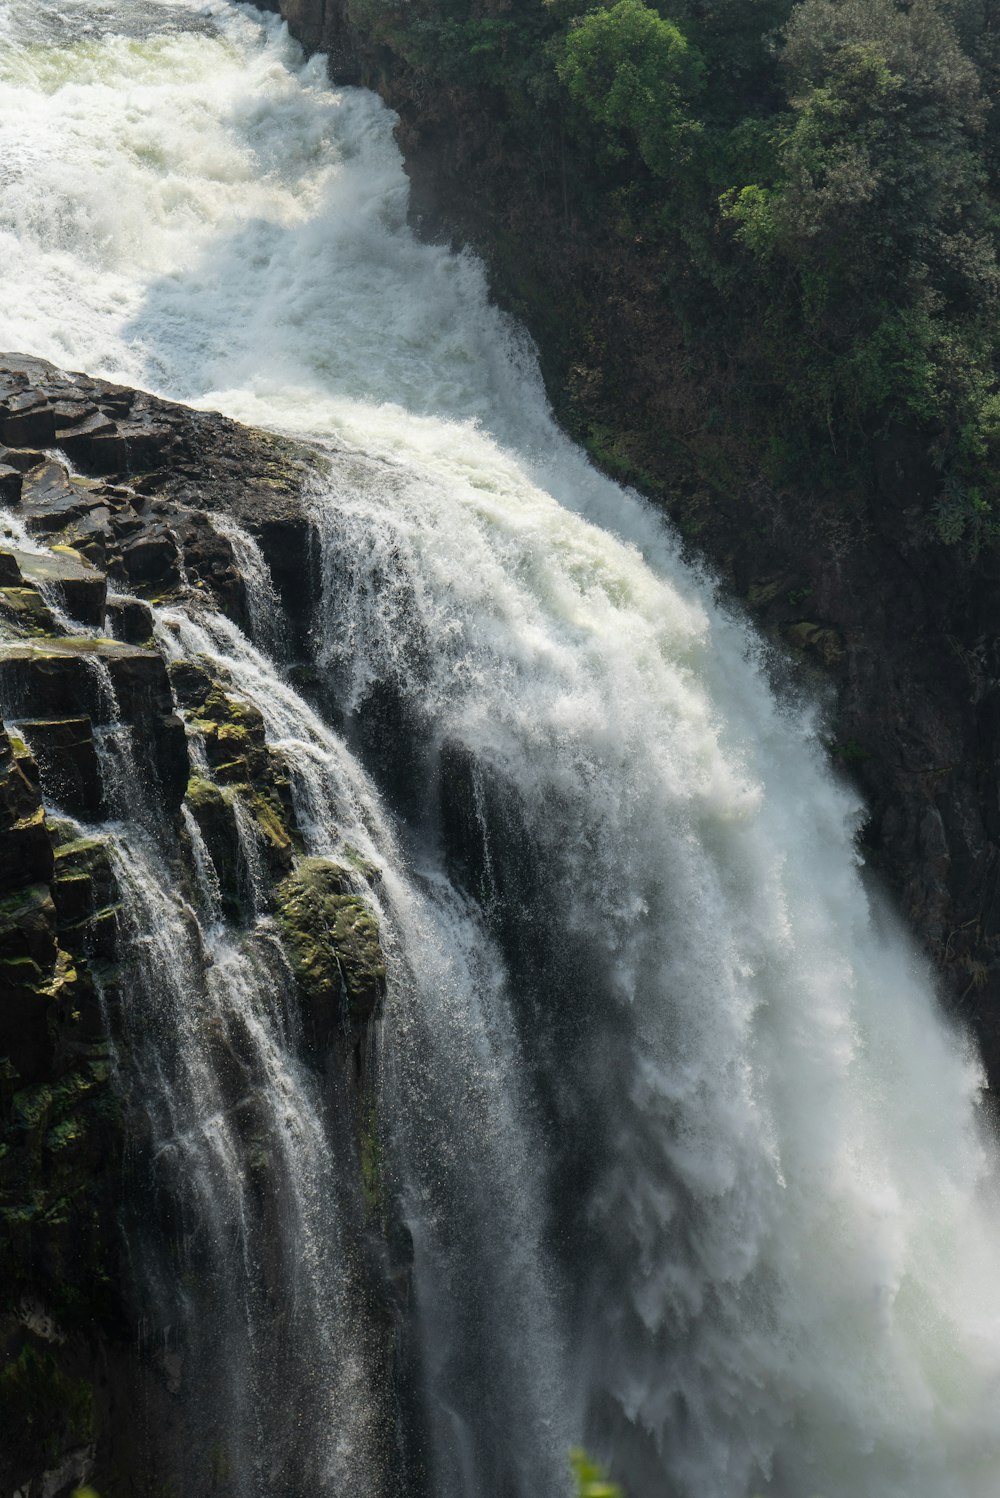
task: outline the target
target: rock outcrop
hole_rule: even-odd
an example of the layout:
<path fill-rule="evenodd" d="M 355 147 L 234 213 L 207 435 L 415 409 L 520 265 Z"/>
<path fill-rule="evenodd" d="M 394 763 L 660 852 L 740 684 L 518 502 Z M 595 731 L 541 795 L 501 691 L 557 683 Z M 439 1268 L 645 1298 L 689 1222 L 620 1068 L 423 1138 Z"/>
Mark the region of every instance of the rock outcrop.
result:
<path fill-rule="evenodd" d="M 247 592 L 223 513 L 259 539 L 286 607 L 290 650 L 302 649 L 310 626 L 310 524 L 301 491 L 313 454 L 227 421 L 24 358 L 0 358 L 0 782 L 0 1407 L 0 1494 L 55 1498 L 92 1479 L 104 1498 L 149 1489 L 150 1427 L 169 1433 L 178 1423 L 176 1369 L 140 1343 L 136 1272 L 128 1266 L 124 1231 L 145 1127 L 128 1088 L 127 1028 L 120 1015 L 137 933 L 123 917 L 123 893 L 105 819 L 126 815 L 147 820 L 183 891 L 207 856 L 223 916 L 237 932 L 270 907 L 298 982 L 306 1063 L 342 1074 L 348 1154 L 353 1150 L 360 1197 L 372 1202 L 377 1158 L 367 1031 L 384 991 L 384 961 L 362 871 L 303 856 L 285 763 L 267 739 L 263 717 L 203 660 L 180 658 L 155 637 L 152 604 L 179 602 L 247 623 Z M 255 1109 L 245 1070 L 220 1036 L 232 1112 L 242 1128 Z M 377 1214 L 366 1208 L 367 1233 L 382 1236 L 388 1221 L 382 1197 Z"/>

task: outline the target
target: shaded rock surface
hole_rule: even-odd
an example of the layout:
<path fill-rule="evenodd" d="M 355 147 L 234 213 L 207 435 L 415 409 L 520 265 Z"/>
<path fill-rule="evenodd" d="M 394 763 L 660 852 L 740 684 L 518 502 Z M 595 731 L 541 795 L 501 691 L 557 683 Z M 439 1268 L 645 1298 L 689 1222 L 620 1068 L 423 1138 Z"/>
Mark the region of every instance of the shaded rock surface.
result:
<path fill-rule="evenodd" d="M 222 916 L 238 934 L 269 910 L 282 931 L 302 1010 L 305 1061 L 341 1079 L 346 1158 L 353 1158 L 372 1241 L 388 1230 L 387 1197 L 375 1184 L 370 1024 L 384 993 L 384 964 L 362 877 L 344 867 L 303 859 L 286 764 L 267 738 L 263 716 L 202 660 L 177 660 L 156 643 L 153 610 L 161 602 L 222 611 L 247 628 L 247 592 L 231 539 L 212 519 L 223 512 L 258 539 L 287 610 L 289 652 L 304 652 L 311 622 L 311 529 L 301 491 L 313 454 L 227 421 L 22 357 L 0 357 L 0 515 L 0 1411 L 0 1491 L 62 1498 L 91 1480 L 104 1498 L 149 1491 L 158 1442 L 185 1443 L 176 1364 L 140 1339 L 137 1267 L 129 1263 L 124 1236 L 147 1128 L 129 1091 L 122 1016 L 137 934 L 128 923 L 105 818 L 146 816 L 183 900 L 194 899 L 200 859 L 208 861 Z M 235 1126 L 244 1131 L 255 1106 L 236 1038 L 205 1035 L 212 1062 L 225 1077 Z M 371 1294 L 387 1303 L 391 1292 L 378 1284 L 384 1252 L 372 1249 Z M 169 1227 L 177 1211 L 159 1199 L 155 1207 Z M 273 1190 L 262 1155 L 260 1191 Z"/>

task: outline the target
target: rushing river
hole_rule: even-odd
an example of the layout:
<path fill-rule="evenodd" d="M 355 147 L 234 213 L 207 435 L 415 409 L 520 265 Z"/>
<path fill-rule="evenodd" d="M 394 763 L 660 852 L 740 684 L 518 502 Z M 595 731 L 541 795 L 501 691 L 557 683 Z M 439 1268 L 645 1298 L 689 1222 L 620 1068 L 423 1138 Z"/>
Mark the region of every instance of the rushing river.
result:
<path fill-rule="evenodd" d="M 295 694 L 263 628 L 252 643 L 226 621 L 175 609 L 158 621 L 165 651 L 205 654 L 261 712 L 292 768 L 299 820 L 314 853 L 357 847 L 383 870 L 378 899 L 391 972 L 381 1037 L 380 1113 L 414 1253 L 414 1340 L 425 1409 L 427 1489 L 436 1498 L 553 1498 L 567 1492 L 566 1448 L 585 1441 L 639 1498 L 995 1498 L 1000 1491 L 1000 1235 L 995 1148 L 980 1117 L 978 1064 L 941 1016 L 923 963 L 864 887 L 853 839 L 861 808 L 827 766 L 809 709 L 774 695 L 754 636 L 681 561 L 672 533 L 644 502 L 600 476 L 553 425 L 527 341 L 489 302 L 478 263 L 413 239 L 392 117 L 371 93 L 329 86 L 323 59 L 305 61 L 276 18 L 229 4 L 1 0 L 0 27 L 0 344 L 318 441 L 329 452 L 329 476 L 313 497 L 324 557 L 315 659 L 345 716 L 342 736 Z M 265 911 L 249 939 L 226 928 L 204 867 L 198 911 L 181 911 L 127 784 L 113 831 L 140 961 L 132 978 L 133 1055 L 172 1188 L 182 1190 L 207 1297 L 153 1285 L 149 1305 L 198 1351 L 205 1444 L 233 1438 L 224 1469 L 239 1498 L 386 1498 L 394 1491 L 363 1309 L 354 1292 L 349 1212 L 317 1080 L 295 1064 L 284 972 Z M 240 1024 L 282 1193 L 262 1203 L 248 1180 L 254 1164 L 231 1129 L 194 1010 Z M 374 699 L 394 705 L 396 737 L 366 731 Z"/>

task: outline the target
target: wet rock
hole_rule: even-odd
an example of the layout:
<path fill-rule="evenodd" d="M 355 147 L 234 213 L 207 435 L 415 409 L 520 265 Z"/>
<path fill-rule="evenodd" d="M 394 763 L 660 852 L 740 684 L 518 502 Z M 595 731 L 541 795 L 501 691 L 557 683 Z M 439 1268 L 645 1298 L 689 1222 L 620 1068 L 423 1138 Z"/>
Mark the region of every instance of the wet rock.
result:
<path fill-rule="evenodd" d="M 98 409 L 86 412 L 84 408 L 78 407 L 73 410 L 74 419 L 73 425 L 56 430 L 56 443 L 73 463 L 86 470 L 90 470 L 93 459 L 93 439 L 117 436 L 116 423 Z"/>
<path fill-rule="evenodd" d="M 293 506 L 289 506 L 286 513 L 275 515 L 264 512 L 258 517 L 242 516 L 243 522 L 256 538 L 268 563 L 275 586 L 292 627 L 293 635 L 300 649 L 307 639 L 313 622 L 314 600 L 320 595 L 319 550 L 315 543 L 315 535 L 311 521 Z"/>
<path fill-rule="evenodd" d="M 58 957 L 55 908 L 48 884 L 41 883 L 27 886 L 0 897 L 0 1055 L 7 1055 L 21 1076 L 35 1076 L 43 1071 L 51 1057 L 52 1048 L 47 1023 L 52 994 L 51 981 Z"/>
<path fill-rule="evenodd" d="M 0 893 L 49 880 L 53 867 L 53 856 L 41 801 L 38 766 L 22 741 L 14 739 L 0 723 Z"/>
<path fill-rule="evenodd" d="M 39 449 L 29 448 L 8 448 L 0 444 L 0 462 L 14 469 L 23 475 L 43 462 L 45 458 L 44 452 Z"/>
<path fill-rule="evenodd" d="M 245 587 L 228 540 L 212 527 L 211 510 L 224 508 L 260 540 L 302 649 L 311 623 L 310 589 L 302 584 L 315 570 L 311 523 L 302 501 L 302 473 L 317 461 L 311 450 L 240 426 L 212 413 L 198 412 L 84 376 L 67 374 L 36 358 L 0 355 L 0 415 L 11 420 L 10 434 L 28 442 L 25 414 L 33 416 L 39 432 L 53 422 L 64 450 L 90 477 L 75 476 L 35 448 L 0 448 L 0 460 L 25 475 L 21 509 L 32 531 L 43 538 L 61 535 L 102 570 L 145 595 L 183 591 L 185 569 L 192 585 L 211 593 L 220 607 L 241 625 L 246 619 Z"/>
<path fill-rule="evenodd" d="M 109 544 L 110 539 L 109 526 L 110 512 L 104 504 L 94 504 L 81 516 L 64 527 L 61 533 L 61 540 L 85 560 L 100 571 L 107 572 L 109 563 L 113 558 L 113 549 Z"/>
<path fill-rule="evenodd" d="M 276 890 L 276 914 L 288 957 L 317 1036 L 328 1035 L 344 1010 L 353 1021 L 369 1019 L 385 992 L 385 966 L 376 919 L 368 901 L 358 893 L 350 870 L 324 858 L 302 859 L 291 874 Z"/>
<path fill-rule="evenodd" d="M 165 590 L 173 586 L 180 580 L 180 557 L 176 537 L 165 525 L 152 525 L 121 546 L 122 568 L 132 587 L 152 586 Z"/>
<path fill-rule="evenodd" d="M 190 773 L 190 763 L 184 724 L 176 714 L 170 713 L 159 718 L 153 725 L 153 758 L 162 795 L 164 809 L 170 817 L 177 811 L 183 799 Z"/>
<path fill-rule="evenodd" d="M 193 712 L 197 712 L 206 701 L 214 688 L 214 682 L 208 670 L 198 662 L 189 660 L 181 660 L 170 663 L 169 674 L 178 705 Z"/>
<path fill-rule="evenodd" d="M 32 588 L 2 587 L 0 591 L 0 624 L 6 627 L 5 631 L 9 637 L 27 638 L 42 635 L 57 635 L 61 632 L 48 606 L 37 590 Z"/>
<path fill-rule="evenodd" d="M 114 720 L 116 697 L 123 717 L 131 719 L 144 704 L 154 704 L 162 712 L 170 710 L 171 704 L 163 661 L 156 653 L 114 641 L 87 638 L 44 641 L 34 640 L 0 644 L 0 698 L 8 712 L 17 716 L 64 717 L 82 711 L 95 722 L 106 723 Z"/>
<path fill-rule="evenodd" d="M 97 816 L 101 810 L 103 798 L 100 772 L 90 719 L 85 717 L 21 720 L 18 727 L 30 746 L 39 765 L 46 799 L 66 812 L 87 818 Z"/>
<path fill-rule="evenodd" d="M 133 474 L 154 470 L 172 461 L 177 449 L 182 446 L 182 439 L 177 429 L 166 422 L 159 422 L 142 412 L 138 420 L 134 419 L 120 428 L 120 438 L 125 444 L 127 471 Z M 138 414 L 133 407 L 133 418 Z"/>
<path fill-rule="evenodd" d="M 53 892 L 60 920 L 64 918 L 59 902 L 66 897 L 60 891 L 60 886 L 66 886 L 77 880 L 85 880 L 91 890 L 87 911 L 114 904 L 120 896 L 112 867 L 106 838 L 101 836 L 73 837 L 60 844 L 55 853 Z M 66 914 L 69 919 L 79 919 L 85 912 L 77 910 Z"/>
<path fill-rule="evenodd" d="M 23 476 L 19 469 L 7 463 L 0 460 L 0 503 L 7 505 L 15 505 L 20 501 L 23 482 Z"/>
<path fill-rule="evenodd" d="M 0 959 L 8 963 L 28 959 L 44 968 L 50 966 L 55 957 L 55 910 L 48 885 L 40 883 L 23 888 L 4 896 L 0 902 Z"/>
<path fill-rule="evenodd" d="M 115 904 L 91 911 L 83 918 L 75 922 L 68 922 L 60 927 L 60 939 L 71 951 L 84 953 L 88 959 L 111 963 L 118 955 L 120 942 L 119 909 Z"/>
<path fill-rule="evenodd" d="M 88 473 L 96 475 L 110 475 L 127 474 L 131 472 L 129 445 L 124 435 L 117 429 L 112 432 L 92 435 L 87 438 L 85 448 L 82 452 L 78 450 L 78 462 Z"/>
<path fill-rule="evenodd" d="M 13 716 L 52 719 L 86 716 L 95 724 L 110 724 L 120 720 L 134 728 L 136 741 L 146 746 L 140 763 L 152 765 L 168 816 L 179 807 L 190 772 L 184 726 L 175 713 L 165 665 L 159 652 L 110 640 L 86 638 L 46 641 L 30 640 L 0 645 L 0 701 Z"/>
<path fill-rule="evenodd" d="M 148 605 L 138 599 L 125 597 L 113 597 L 106 602 L 106 618 L 111 631 L 116 639 L 129 643 L 139 645 L 148 644 L 151 640 L 153 632 L 152 614 Z"/>
<path fill-rule="evenodd" d="M 6 403 L 6 408 L 0 412 L 0 442 L 9 447 L 31 447 L 44 448 L 52 446 L 56 439 L 56 427 L 54 415 L 46 405 L 39 404 L 32 409 L 17 409 L 17 397 Z"/>
<path fill-rule="evenodd" d="M 30 530 L 41 533 L 49 533 L 63 529 L 70 521 L 79 519 L 91 505 L 100 502 L 89 480 L 69 476 L 63 465 L 47 458 L 43 463 L 24 476 L 20 510 Z"/>
<path fill-rule="evenodd" d="M 103 619 L 107 590 L 106 575 L 94 567 L 72 548 L 57 544 L 49 554 L 38 554 L 12 549 L 7 555 L 14 559 L 23 580 L 43 589 L 50 589 L 71 617 L 84 624 L 100 625 Z"/>
<path fill-rule="evenodd" d="M 231 797 L 224 795 L 220 787 L 202 776 L 192 776 L 186 789 L 185 802 L 197 826 L 215 870 L 224 913 L 232 921 L 239 923 L 246 913 L 248 879 Z"/>
<path fill-rule="evenodd" d="M 210 591 L 219 607 L 239 624 L 246 625 L 246 586 L 235 561 L 232 543 L 212 526 L 210 517 L 202 512 L 194 512 L 189 516 L 180 518 L 176 524 L 176 533 L 182 549 L 185 572 L 193 585 Z"/>
<path fill-rule="evenodd" d="M 7 587 L 20 587 L 24 580 L 15 555 L 10 550 L 0 550 L 0 586 Z"/>

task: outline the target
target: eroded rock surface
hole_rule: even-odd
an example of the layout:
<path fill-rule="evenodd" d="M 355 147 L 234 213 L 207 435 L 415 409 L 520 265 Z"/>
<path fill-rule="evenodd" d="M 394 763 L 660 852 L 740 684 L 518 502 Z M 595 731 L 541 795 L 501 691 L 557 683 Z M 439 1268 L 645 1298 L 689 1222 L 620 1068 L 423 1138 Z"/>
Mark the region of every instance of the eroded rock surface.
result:
<path fill-rule="evenodd" d="M 362 872 L 304 857 L 286 765 L 267 737 L 263 716 L 203 659 L 178 659 L 172 636 L 155 628 L 156 604 L 220 611 L 248 626 L 247 590 L 230 534 L 233 518 L 260 543 L 285 606 L 288 649 L 302 651 L 310 623 L 311 528 L 302 493 L 313 454 L 231 422 L 19 356 L 0 361 L 0 1409 L 0 1494 L 64 1495 L 91 1479 L 105 1497 L 147 1489 L 150 1429 L 184 1442 L 176 1398 L 184 1377 L 178 1361 L 139 1345 L 135 1266 L 128 1267 L 122 1224 L 145 1142 L 142 1116 L 128 1087 L 127 1025 L 121 1019 L 139 932 L 128 918 L 108 818 L 144 820 L 183 898 L 193 899 L 201 859 L 218 894 L 218 914 L 237 935 L 270 911 L 287 947 L 286 970 L 296 977 L 306 1064 L 341 1071 L 346 1147 L 354 1152 L 370 1235 L 385 1232 L 387 1207 L 375 1188 L 373 1105 L 364 1034 L 384 991 L 384 962 Z M 255 1112 L 254 1081 L 235 1038 L 207 1027 L 205 1043 L 221 1073 L 234 1128 L 244 1135 Z M 266 1150 L 261 1152 L 259 1190 L 268 1193 Z"/>

